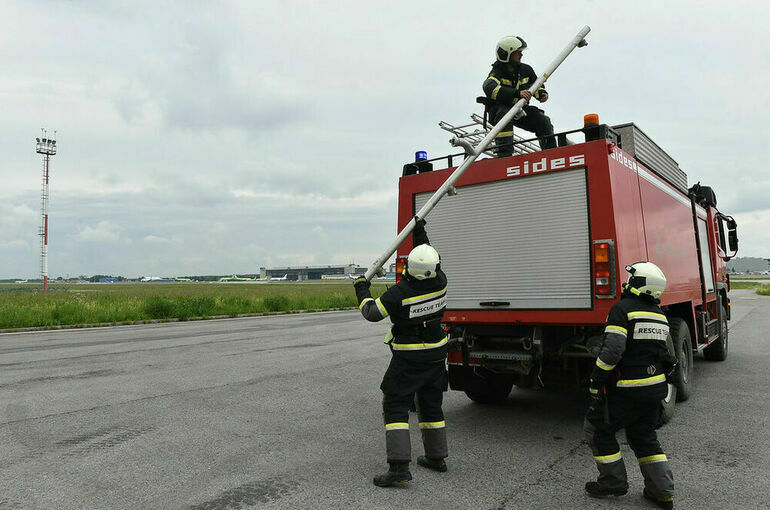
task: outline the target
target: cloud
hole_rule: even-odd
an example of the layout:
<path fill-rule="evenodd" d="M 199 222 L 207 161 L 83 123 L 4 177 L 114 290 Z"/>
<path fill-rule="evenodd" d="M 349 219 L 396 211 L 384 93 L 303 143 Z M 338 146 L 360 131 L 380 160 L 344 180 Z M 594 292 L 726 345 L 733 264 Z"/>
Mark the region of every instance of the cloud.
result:
<path fill-rule="evenodd" d="M 97 225 L 84 227 L 77 235 L 79 239 L 85 242 L 98 243 L 103 243 L 112 244 L 120 241 L 120 231 L 123 229 L 118 225 L 110 221 L 100 221 Z"/>

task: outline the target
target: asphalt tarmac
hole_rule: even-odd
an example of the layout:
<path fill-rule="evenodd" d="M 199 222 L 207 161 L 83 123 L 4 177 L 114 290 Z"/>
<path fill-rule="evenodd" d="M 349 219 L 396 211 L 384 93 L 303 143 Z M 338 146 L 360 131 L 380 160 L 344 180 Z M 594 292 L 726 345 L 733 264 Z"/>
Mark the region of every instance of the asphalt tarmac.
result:
<path fill-rule="evenodd" d="M 279 509 L 635 509 L 654 508 L 641 497 L 642 479 L 630 448 L 622 443 L 632 489 L 624 497 L 598 501 L 585 496 L 582 486 L 596 475 L 592 457 L 582 438 L 582 417 L 588 400 L 571 392 L 514 390 L 507 402 L 496 406 L 473 404 L 463 393 L 447 392 L 444 405 L 450 449 L 449 472 L 440 474 L 412 465 L 414 480 L 404 487 L 383 489 L 372 486 L 371 477 L 386 468 L 379 384 L 391 355 L 382 342 L 388 323 L 366 323 L 357 311 L 350 311 L 0 335 L 0 509 Z M 768 363 L 770 359 L 770 298 L 742 289 L 731 293 L 730 352 L 726 362 L 710 362 L 695 356 L 695 390 L 689 401 L 678 404 L 674 420 L 658 432 L 671 463 L 676 483 L 676 509 L 770 509 L 770 393 Z M 411 441 L 415 457 L 422 452 L 414 415 Z"/>

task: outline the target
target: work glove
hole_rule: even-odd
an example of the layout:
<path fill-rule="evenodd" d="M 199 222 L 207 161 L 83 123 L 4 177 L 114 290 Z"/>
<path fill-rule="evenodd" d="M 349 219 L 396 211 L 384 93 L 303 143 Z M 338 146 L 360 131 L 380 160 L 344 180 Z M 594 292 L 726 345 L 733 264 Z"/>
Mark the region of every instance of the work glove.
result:
<path fill-rule="evenodd" d="M 424 233 L 425 231 L 426 220 L 415 216 L 414 218 L 415 220 L 414 234 L 420 233 Z"/>
<path fill-rule="evenodd" d="M 363 276 L 356 279 L 353 284 L 356 290 L 361 289 L 369 289 L 371 284 L 372 283 L 365 278 Z"/>
<path fill-rule="evenodd" d="M 673 355 L 667 353 L 662 357 L 661 364 L 662 362 L 663 371 L 666 376 L 667 383 L 673 384 L 675 380 L 675 375 L 678 368 L 678 359 Z"/>
<path fill-rule="evenodd" d="M 591 398 L 595 404 L 601 404 L 605 400 L 606 396 L 606 388 L 604 383 L 591 379 L 589 386 L 589 393 Z"/>

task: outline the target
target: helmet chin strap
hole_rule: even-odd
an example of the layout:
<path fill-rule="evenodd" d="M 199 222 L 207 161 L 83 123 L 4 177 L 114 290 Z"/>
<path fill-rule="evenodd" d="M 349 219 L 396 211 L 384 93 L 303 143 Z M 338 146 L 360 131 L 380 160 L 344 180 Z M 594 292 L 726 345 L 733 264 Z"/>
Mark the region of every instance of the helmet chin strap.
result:
<path fill-rule="evenodd" d="M 631 293 L 641 297 L 641 294 L 639 290 L 633 287 L 629 286 L 627 282 L 622 284 L 622 286 L 623 290 L 627 290 Z"/>

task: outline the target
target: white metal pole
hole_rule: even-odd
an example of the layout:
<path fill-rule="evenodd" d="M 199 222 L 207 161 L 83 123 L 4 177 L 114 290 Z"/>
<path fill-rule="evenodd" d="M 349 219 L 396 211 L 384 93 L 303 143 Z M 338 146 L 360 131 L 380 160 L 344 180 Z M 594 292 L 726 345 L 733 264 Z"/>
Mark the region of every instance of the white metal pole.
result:
<path fill-rule="evenodd" d="M 463 162 L 442 185 L 415 216 L 424 219 L 440 200 L 467 169 L 487 147 L 498 134 L 526 104 L 526 100 L 522 98 L 514 105 L 470 153 Z M 578 33 L 537 79 L 528 90 L 533 94 L 538 90 L 575 48 L 586 44 L 584 39 L 591 29 L 586 25 Z M 387 249 L 372 265 L 365 274 L 365 279 L 370 280 L 374 276 L 413 230 L 415 221 L 413 217 Z M 452 145 L 459 145 L 459 140 L 453 138 Z"/>

